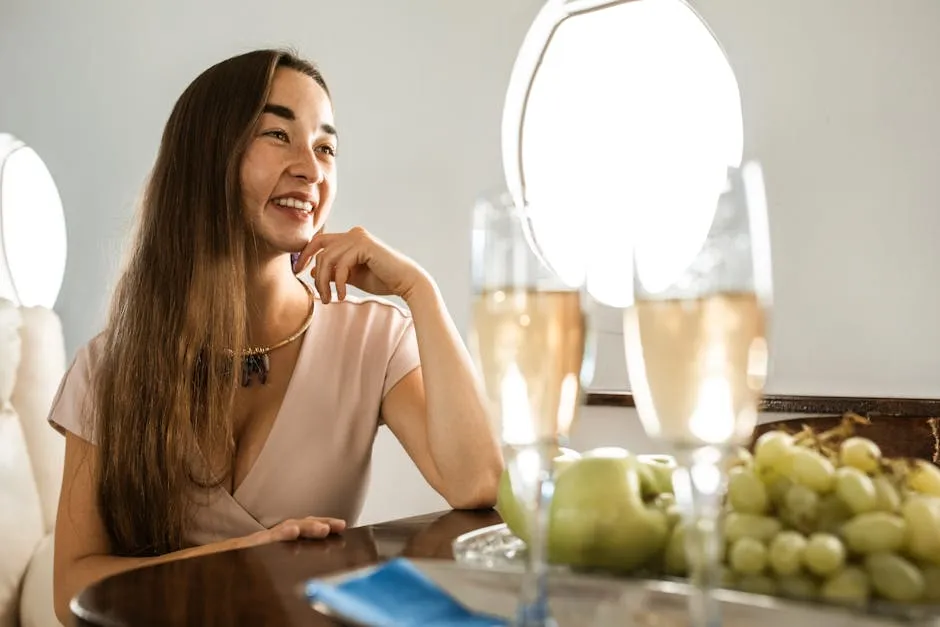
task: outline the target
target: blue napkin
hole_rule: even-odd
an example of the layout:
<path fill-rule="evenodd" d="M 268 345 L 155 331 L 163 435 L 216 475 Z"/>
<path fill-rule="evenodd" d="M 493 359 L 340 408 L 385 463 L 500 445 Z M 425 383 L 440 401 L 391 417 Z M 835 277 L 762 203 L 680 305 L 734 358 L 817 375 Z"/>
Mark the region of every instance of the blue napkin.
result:
<path fill-rule="evenodd" d="M 365 575 L 347 580 L 337 585 L 330 584 L 317 580 L 307 582 L 305 589 L 309 601 L 322 603 L 340 618 L 372 627 L 506 627 L 509 623 L 501 618 L 471 611 L 459 603 L 405 558 L 394 558 Z"/>

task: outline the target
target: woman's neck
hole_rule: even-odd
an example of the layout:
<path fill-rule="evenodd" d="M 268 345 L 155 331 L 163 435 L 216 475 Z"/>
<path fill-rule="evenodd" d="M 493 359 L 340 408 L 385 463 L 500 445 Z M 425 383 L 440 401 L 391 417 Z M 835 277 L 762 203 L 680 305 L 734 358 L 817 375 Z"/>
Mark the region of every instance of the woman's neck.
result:
<path fill-rule="evenodd" d="M 284 254 L 256 266 L 254 272 L 249 272 L 246 287 L 249 341 L 250 346 L 272 345 L 295 333 L 310 312 L 310 294 L 293 273 L 289 256 Z"/>

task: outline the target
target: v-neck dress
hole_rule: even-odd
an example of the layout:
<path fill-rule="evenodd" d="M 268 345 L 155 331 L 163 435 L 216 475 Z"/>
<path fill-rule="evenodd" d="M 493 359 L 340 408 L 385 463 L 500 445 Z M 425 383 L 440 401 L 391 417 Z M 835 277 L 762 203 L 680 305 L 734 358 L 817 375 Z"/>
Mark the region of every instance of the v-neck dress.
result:
<path fill-rule="evenodd" d="M 251 469 L 233 494 L 220 487 L 199 496 L 186 537 L 187 545 L 199 545 L 248 534 L 273 526 L 285 519 L 309 516 L 341 517 L 352 527 L 361 512 L 369 477 L 373 444 L 380 422 L 380 406 L 386 394 L 407 374 L 420 365 L 414 325 L 409 312 L 383 299 L 350 297 L 325 305 L 317 300 L 312 324 L 304 335 L 295 367 L 270 433 Z M 91 380 L 104 345 L 100 335 L 79 349 L 63 379 L 49 415 L 49 423 L 62 434 L 67 430 L 95 444 L 94 425 L 88 425 L 82 407 L 90 398 Z"/>

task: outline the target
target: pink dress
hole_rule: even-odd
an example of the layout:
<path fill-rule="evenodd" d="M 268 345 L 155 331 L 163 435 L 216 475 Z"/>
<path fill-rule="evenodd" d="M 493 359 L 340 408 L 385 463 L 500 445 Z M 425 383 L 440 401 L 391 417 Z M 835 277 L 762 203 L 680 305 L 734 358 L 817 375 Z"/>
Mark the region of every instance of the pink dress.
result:
<path fill-rule="evenodd" d="M 192 546 L 247 535 L 287 519 L 308 516 L 329 516 L 343 519 L 352 527 L 360 514 L 369 477 L 373 444 L 380 421 L 380 406 L 384 397 L 404 376 L 420 365 L 414 325 L 408 312 L 382 299 L 348 297 L 344 302 L 317 303 L 312 324 L 301 340 L 302 346 L 284 398 L 269 435 L 255 463 L 233 494 L 219 487 L 199 502 L 185 540 Z M 81 348 L 65 375 L 48 419 L 59 432 L 69 431 L 94 444 L 96 435 L 85 427 L 81 409 L 90 389 L 90 378 L 103 345 L 98 337 Z"/>

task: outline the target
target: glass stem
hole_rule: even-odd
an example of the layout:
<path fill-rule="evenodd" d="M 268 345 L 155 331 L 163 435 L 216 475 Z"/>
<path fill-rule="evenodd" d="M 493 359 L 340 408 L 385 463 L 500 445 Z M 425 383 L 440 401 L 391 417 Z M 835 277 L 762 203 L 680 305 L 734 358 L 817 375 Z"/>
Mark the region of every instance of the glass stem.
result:
<path fill-rule="evenodd" d="M 556 623 L 552 617 L 548 602 L 548 570 L 547 547 L 550 507 L 554 489 L 554 481 L 552 465 L 552 448 L 536 445 L 516 457 L 516 461 L 527 468 L 518 468 L 523 499 L 529 516 L 526 571 L 523 576 L 516 619 L 513 627 L 557 627 Z M 523 463 L 522 456 L 529 457 Z"/>
<path fill-rule="evenodd" d="M 693 627 L 720 627 L 722 623 L 719 601 L 714 597 L 714 592 L 721 587 L 721 549 L 723 540 L 721 526 L 722 499 L 724 492 L 724 475 L 720 466 L 723 456 L 719 448 L 705 447 L 680 457 L 680 465 L 683 470 L 681 480 L 685 484 L 684 489 L 678 489 L 676 496 L 687 518 L 686 539 L 686 554 L 691 586 L 689 601 L 690 623 Z"/>

